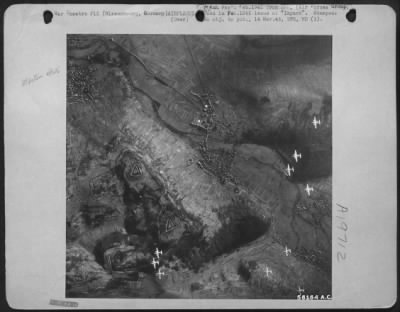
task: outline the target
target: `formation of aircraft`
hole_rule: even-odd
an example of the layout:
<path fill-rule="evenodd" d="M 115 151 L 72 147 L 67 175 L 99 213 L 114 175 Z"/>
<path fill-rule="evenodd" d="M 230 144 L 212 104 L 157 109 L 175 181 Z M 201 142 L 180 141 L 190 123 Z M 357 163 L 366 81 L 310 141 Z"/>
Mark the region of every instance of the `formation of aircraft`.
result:
<path fill-rule="evenodd" d="M 295 148 L 293 155 L 291 156 L 295 159 L 296 163 L 297 163 L 299 159 L 302 159 L 302 156 L 300 152 L 299 154 Z M 285 172 L 287 176 L 291 176 L 291 172 L 294 172 L 294 168 L 289 166 L 291 165 L 289 164 L 288 164 L 286 170 L 285 168 Z M 316 130 L 318 125 L 321 125 L 321 120 L 317 120 L 316 116 L 314 116 L 312 123 Z M 314 189 L 311 185 L 311 188 L 307 183 L 305 190 L 309 197 L 310 196 L 312 191 L 314 191 Z M 291 254 L 291 249 L 289 249 L 286 245 L 285 248 L 284 252 L 286 256 L 290 256 L 288 255 Z M 272 274 L 272 272 L 267 266 L 265 269 L 266 276 L 268 277 L 271 272 Z M 304 292 L 304 289 L 298 287 L 297 291 L 298 291 L 300 295 Z"/>
<path fill-rule="evenodd" d="M 295 150 L 293 155 L 292 156 L 296 161 L 297 164 L 299 158 L 300 160 L 302 157 L 301 153 L 297 153 L 297 150 Z M 291 168 L 289 163 L 287 167 L 285 170 L 287 172 L 285 172 L 287 176 L 291 176 L 291 172 L 294 172 L 294 168 L 292 166 Z"/>
<path fill-rule="evenodd" d="M 160 255 L 164 254 L 163 253 L 162 250 L 158 250 L 158 248 L 157 247 L 154 253 L 156 256 L 158 260 L 157 260 L 153 257 L 151 264 L 153 265 L 154 269 L 156 269 L 157 265 L 159 265 L 159 261 Z M 161 271 L 160 266 L 158 269 L 158 272 L 156 274 L 159 278 L 160 280 L 162 275 L 165 275 L 165 273 Z"/>
<path fill-rule="evenodd" d="M 293 155 L 291 156 L 295 159 L 296 163 L 297 163 L 299 159 L 302 159 L 302 156 L 300 152 L 299 154 L 295 148 Z M 289 163 L 287 167 L 285 170 L 286 175 L 289 176 L 292 174 L 289 172 L 294 172 L 294 168 L 289 166 L 291 165 Z M 318 125 L 321 125 L 321 121 L 319 120 L 314 116 L 312 123 L 316 129 Z M 311 187 L 307 184 L 305 190 L 309 196 L 314 189 L 315 188 Z M 285 248 L 284 252 L 288 257 L 291 252 L 291 249 L 288 249 L 286 245 Z M 265 272 L 268 278 L 270 272 L 271 273 L 273 272 L 267 267 L 266 266 Z M 299 287 L 298 286 L 298 290 L 297 290 L 300 294 L 305 290 Z"/>
<path fill-rule="evenodd" d="M 288 164 L 286 170 L 285 168 L 285 173 L 287 176 L 291 176 L 291 171 L 293 174 L 294 170 L 294 167 L 291 167 L 290 164 Z M 296 148 L 292 156 L 296 161 L 296 163 L 299 161 L 297 160 L 302 158 L 302 154 L 297 152 Z M 309 197 L 311 193 L 313 190 L 314 192 L 314 188 L 309 186 L 307 183 L 305 190 L 307 193 Z M 314 116 L 314 120 L 315 122 L 320 124 L 320 121 L 316 121 L 316 119 Z"/>

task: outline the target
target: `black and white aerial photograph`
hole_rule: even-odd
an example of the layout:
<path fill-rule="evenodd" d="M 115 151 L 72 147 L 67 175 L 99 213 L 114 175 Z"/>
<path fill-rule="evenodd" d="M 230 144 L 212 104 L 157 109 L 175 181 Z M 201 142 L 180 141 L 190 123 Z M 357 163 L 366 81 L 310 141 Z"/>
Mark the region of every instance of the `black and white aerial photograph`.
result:
<path fill-rule="evenodd" d="M 67 54 L 66 101 L 66 247 L 65 289 L 67 298 L 273 299 L 297 300 L 303 296 L 330 300 L 332 293 L 332 36 L 302 35 L 227 35 L 67 34 L 66 39 Z"/>

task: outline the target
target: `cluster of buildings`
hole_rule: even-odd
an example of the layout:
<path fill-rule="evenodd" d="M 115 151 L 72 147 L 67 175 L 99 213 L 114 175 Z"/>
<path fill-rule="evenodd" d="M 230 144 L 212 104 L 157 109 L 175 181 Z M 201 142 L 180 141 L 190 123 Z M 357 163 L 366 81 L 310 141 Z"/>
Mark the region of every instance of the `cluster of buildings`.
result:
<path fill-rule="evenodd" d="M 191 90 L 191 94 L 198 98 L 202 106 L 202 110 L 198 117 L 197 117 L 192 121 L 191 125 L 204 130 L 208 133 L 208 132 L 216 126 L 215 119 L 216 115 L 215 114 L 214 105 L 219 103 L 213 94 L 209 92 L 202 94 L 198 94 L 192 91 Z"/>
<path fill-rule="evenodd" d="M 77 66 L 71 65 L 73 66 L 69 66 L 67 84 L 67 96 L 71 99 L 85 97 L 83 98 L 88 100 L 93 101 L 97 94 L 94 87 L 92 78 L 90 79 L 91 75 L 95 70 L 95 68 L 89 67 Z"/>

